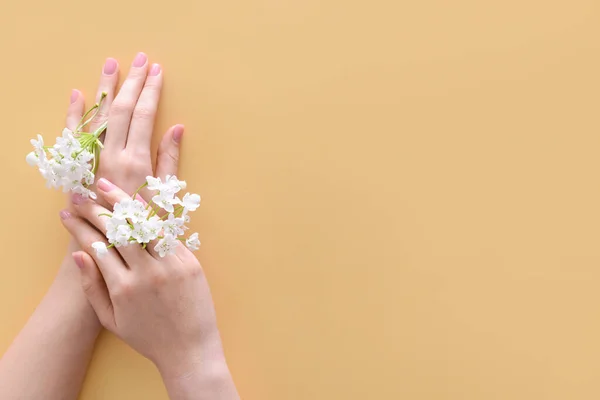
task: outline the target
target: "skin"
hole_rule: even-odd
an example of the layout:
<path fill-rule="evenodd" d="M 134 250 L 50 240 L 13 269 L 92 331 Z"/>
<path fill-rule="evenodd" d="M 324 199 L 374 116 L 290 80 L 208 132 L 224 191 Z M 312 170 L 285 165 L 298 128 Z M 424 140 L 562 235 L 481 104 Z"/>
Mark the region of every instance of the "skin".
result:
<path fill-rule="evenodd" d="M 82 288 L 81 277 L 75 262 L 84 254 L 75 240 L 71 240 L 56 278 L 45 296 L 29 320 L 0 360 L 0 399 L 76 399 L 80 390 L 92 352 L 94 343 L 102 327 Z M 146 175 L 164 176 L 168 174 L 176 174 L 183 126 L 175 125 L 165 133 L 158 150 L 156 171 L 152 168 L 150 142 L 164 74 L 157 63 L 150 67 L 145 53 L 138 53 L 118 94 L 116 90 L 119 78 L 119 69 L 116 59 L 107 59 L 101 75 L 96 100 L 105 91 L 107 96 L 100 110 L 87 131 L 93 130 L 107 120 L 109 127 L 105 137 L 105 148 L 101 154 L 100 167 L 97 176 L 108 178 L 130 193 L 144 181 Z M 73 130 L 84 112 L 84 98 L 81 92 L 73 90 L 70 105 L 67 112 L 66 126 Z"/>
<path fill-rule="evenodd" d="M 174 253 L 161 258 L 153 248 L 158 241 L 150 242 L 146 249 L 137 244 L 109 249 L 108 254 L 98 257 L 91 244 L 102 240 L 106 243 L 105 228 L 108 217 L 101 215 L 110 213 L 114 204 L 129 197 L 127 193 L 105 179 L 98 181 L 98 194 L 111 208 L 106 208 L 94 201 L 75 195 L 73 199 L 76 214 L 64 211 L 61 215 L 65 227 L 85 250 L 74 254 L 81 271 L 83 288 L 102 325 L 129 344 L 134 349 L 155 363 L 162 376 L 171 399 L 183 400 L 194 399 L 239 399 L 224 357 L 210 290 L 201 266 L 192 253 L 181 242 Z"/>

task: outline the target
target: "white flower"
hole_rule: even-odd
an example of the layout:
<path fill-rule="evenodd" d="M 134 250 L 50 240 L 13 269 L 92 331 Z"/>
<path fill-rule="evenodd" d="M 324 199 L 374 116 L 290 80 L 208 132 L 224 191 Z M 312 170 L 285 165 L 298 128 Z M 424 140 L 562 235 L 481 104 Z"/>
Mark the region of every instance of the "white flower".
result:
<path fill-rule="evenodd" d="M 177 204 L 181 201 L 177 198 L 173 196 L 175 194 L 164 191 L 162 191 L 157 195 L 156 195 L 151 199 L 154 203 L 166 211 L 170 213 L 174 211 L 174 204 Z"/>
<path fill-rule="evenodd" d="M 144 223 L 135 223 L 132 228 L 131 237 L 141 244 L 144 243 L 148 243 L 151 239 L 151 234 L 147 228 Z"/>
<path fill-rule="evenodd" d="M 151 216 L 153 217 L 140 219 L 138 222 L 133 222 L 133 225 L 131 227 L 131 233 L 130 237 L 134 239 L 139 243 L 147 243 L 157 238 L 161 232 L 164 222 L 162 219 L 157 216 Z"/>
<path fill-rule="evenodd" d="M 125 246 L 129 245 L 131 236 L 132 234 L 132 227 L 127 224 L 122 224 L 124 225 L 119 225 L 116 231 L 114 242 L 115 246 Z"/>
<path fill-rule="evenodd" d="M 160 231 L 163 229 L 164 221 L 162 220 L 157 216 L 152 216 L 152 217 L 144 222 L 145 229 L 147 230 L 148 234 L 149 241 L 152 240 L 156 239 L 159 235 Z"/>
<path fill-rule="evenodd" d="M 178 217 L 180 218 L 175 218 L 174 214 L 169 214 L 168 218 L 164 222 L 163 227 L 165 234 L 170 234 L 174 236 L 178 236 L 184 234 L 183 226 L 185 222 L 184 218 Z"/>
<path fill-rule="evenodd" d="M 192 251 L 198 250 L 198 249 L 201 244 L 198 238 L 198 233 L 193 233 L 195 234 L 190 235 L 186 241 L 186 246 Z"/>
<path fill-rule="evenodd" d="M 95 242 L 91 244 L 93 245 L 92 246 L 95 250 L 98 257 L 99 258 L 101 258 L 108 253 L 108 250 L 106 244 L 103 242 Z"/>
<path fill-rule="evenodd" d="M 186 188 L 188 184 L 184 181 L 179 181 L 175 175 L 167 175 L 165 181 L 165 188 L 161 190 L 166 190 L 175 194 L 181 190 Z"/>
<path fill-rule="evenodd" d="M 175 250 L 179 243 L 179 242 L 174 236 L 170 234 L 166 234 L 158 243 L 153 249 L 158 252 L 160 257 L 163 257 L 168 254 L 174 254 Z"/>
<path fill-rule="evenodd" d="M 84 198 L 88 197 L 93 199 L 97 199 L 97 195 L 93 192 L 87 188 L 80 184 L 79 185 L 72 187 L 71 190 L 72 192 L 81 194 Z"/>
<path fill-rule="evenodd" d="M 134 223 L 138 223 L 146 220 L 149 214 L 149 210 L 146 210 L 144 204 L 140 201 L 129 198 L 126 198 L 121 201 L 117 203 L 115 203 L 114 208 L 113 217 L 120 220 L 125 220 L 130 219 Z"/>
<path fill-rule="evenodd" d="M 184 212 L 193 211 L 195 211 L 200 205 L 201 198 L 198 194 L 194 194 L 186 193 L 181 202 L 184 208 Z"/>
<path fill-rule="evenodd" d="M 125 246 L 129 243 L 129 239 L 131 236 L 131 228 L 125 220 L 121 220 L 113 216 L 106 222 L 106 227 L 107 231 L 106 236 L 109 241 L 109 243 L 113 243 L 117 246 Z"/>
<path fill-rule="evenodd" d="M 149 176 L 147 176 L 146 179 L 149 191 L 150 190 L 157 191 L 161 191 L 162 183 L 160 178 Z"/>
<path fill-rule="evenodd" d="M 57 138 L 55 147 L 60 153 L 62 155 L 66 157 L 72 155 L 72 153 L 77 151 L 81 149 L 81 145 L 79 141 L 74 137 L 73 132 L 66 128 L 63 130 L 62 137 Z"/>
<path fill-rule="evenodd" d="M 147 186 L 149 190 L 158 191 L 159 194 L 163 193 L 169 193 L 173 195 L 186 187 L 187 185 L 185 181 L 179 181 L 176 176 L 172 175 L 167 175 L 164 184 L 160 178 L 149 176 L 146 177 L 146 179 L 148 186 Z"/>
<path fill-rule="evenodd" d="M 38 157 L 35 152 L 31 152 L 26 156 L 26 160 L 27 162 L 30 166 L 38 166 L 40 162 Z"/>
<path fill-rule="evenodd" d="M 45 153 L 43 137 L 39 134 L 37 136 L 37 140 L 33 139 L 30 140 L 30 143 L 33 145 L 35 153 L 41 158 L 41 155 Z"/>

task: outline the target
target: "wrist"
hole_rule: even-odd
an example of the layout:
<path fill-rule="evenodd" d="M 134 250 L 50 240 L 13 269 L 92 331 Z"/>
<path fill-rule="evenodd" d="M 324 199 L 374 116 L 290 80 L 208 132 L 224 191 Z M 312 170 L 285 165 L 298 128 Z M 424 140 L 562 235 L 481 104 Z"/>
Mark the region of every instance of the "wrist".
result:
<path fill-rule="evenodd" d="M 81 328 L 93 335 L 97 335 L 101 329 L 101 325 L 93 309 L 86 298 L 81 285 L 81 279 L 79 270 L 71 255 L 75 251 L 80 250 L 77 244 L 72 238 L 68 246 L 66 254 L 61 264 L 57 274 L 46 296 L 50 302 L 65 310 L 78 321 Z"/>
<path fill-rule="evenodd" d="M 196 360 L 192 362 L 188 360 L 182 360 L 182 362 L 160 366 L 157 364 L 160 373 L 170 398 L 180 400 L 194 399 L 195 400 L 211 400 L 220 399 L 227 400 L 239 398 L 232 378 L 224 356 L 223 355 L 216 357 L 212 356 L 208 356 L 200 360 Z"/>
<path fill-rule="evenodd" d="M 168 352 L 152 360 L 160 372 L 162 377 L 168 379 L 174 378 L 175 379 L 193 372 L 200 371 L 204 368 L 210 369 L 221 366 L 226 363 L 221 343 L 220 337 L 216 335 L 210 339 L 206 338 L 201 343 L 180 348 L 169 348 Z"/>

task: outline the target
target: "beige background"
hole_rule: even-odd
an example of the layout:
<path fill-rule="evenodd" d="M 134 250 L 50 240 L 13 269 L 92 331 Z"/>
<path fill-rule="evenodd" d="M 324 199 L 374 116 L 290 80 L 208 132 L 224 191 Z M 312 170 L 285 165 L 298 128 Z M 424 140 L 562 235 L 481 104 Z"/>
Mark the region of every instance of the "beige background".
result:
<path fill-rule="evenodd" d="M 0 109 L 2 113 L 2 206 L 0 302 L 0 352 L 8 346 L 51 283 L 67 240 L 56 214 L 63 202 L 59 193 L 47 191 L 36 171 L 25 164 L 29 138 L 38 132 L 59 134 L 72 86 L 92 95 L 104 58 L 111 55 L 127 65 L 140 49 L 165 66 L 166 82 L 158 132 L 175 122 L 187 124 L 182 175 L 204 198 L 194 223 L 204 242 L 199 256 L 209 275 L 230 366 L 243 399 L 600 399 L 600 251 L 600 121 L 600 4 L 595 0 L 421 1 L 264 0 L 184 1 L 58 1 L 3 2 L 0 11 Z M 102 336 L 81 399 L 166 399 L 165 391 L 152 365 L 109 335 Z"/>

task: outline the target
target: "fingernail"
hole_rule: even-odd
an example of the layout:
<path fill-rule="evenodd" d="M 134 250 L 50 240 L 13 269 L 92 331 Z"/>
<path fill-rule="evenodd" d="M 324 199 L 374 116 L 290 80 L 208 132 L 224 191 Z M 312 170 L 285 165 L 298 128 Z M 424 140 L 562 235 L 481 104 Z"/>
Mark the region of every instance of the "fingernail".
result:
<path fill-rule="evenodd" d="M 147 56 L 143 53 L 141 52 L 137 54 L 133 62 L 133 67 L 141 67 L 145 64 L 147 60 Z"/>
<path fill-rule="evenodd" d="M 161 68 L 159 64 L 153 64 L 150 70 L 149 75 L 150 76 L 156 76 L 160 74 L 161 70 Z"/>
<path fill-rule="evenodd" d="M 59 212 L 60 219 L 61 218 L 63 220 L 69 219 L 71 216 L 70 212 L 66 211 L 68 210 L 63 210 Z"/>
<path fill-rule="evenodd" d="M 78 253 L 72 253 L 72 256 L 76 264 L 80 269 L 84 267 L 84 264 L 82 255 Z"/>
<path fill-rule="evenodd" d="M 115 73 L 118 65 L 116 60 L 112 58 L 107 58 L 104 65 L 103 72 L 106 75 L 111 75 Z"/>
<path fill-rule="evenodd" d="M 147 204 L 145 200 L 146 199 L 143 199 L 141 195 L 138 193 L 136 196 L 136 200 L 137 200 L 144 204 L 145 205 Z"/>
<path fill-rule="evenodd" d="M 84 202 L 85 199 L 84 198 L 81 194 L 77 193 L 75 194 L 73 194 L 71 198 L 72 203 L 76 205 L 79 205 Z"/>
<path fill-rule="evenodd" d="M 79 95 L 79 94 L 78 90 L 74 89 L 73 88 L 70 99 L 70 103 L 73 104 L 77 99 Z"/>
<path fill-rule="evenodd" d="M 110 182 L 104 178 L 101 178 L 97 183 L 97 187 L 101 190 L 105 192 L 108 192 L 114 189 L 115 186 Z"/>
<path fill-rule="evenodd" d="M 181 142 L 184 131 L 184 125 L 177 125 L 174 127 L 173 134 L 173 140 L 178 144 Z"/>

